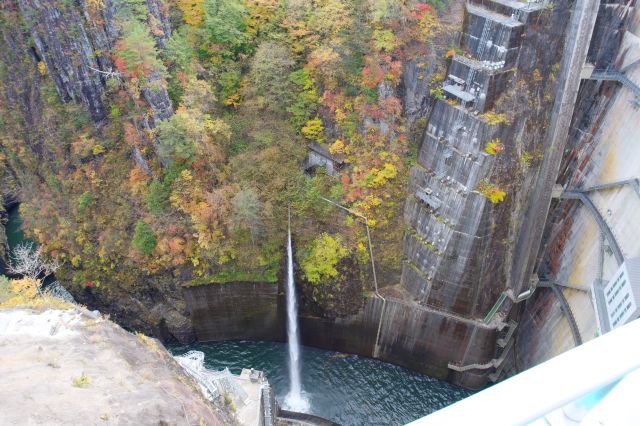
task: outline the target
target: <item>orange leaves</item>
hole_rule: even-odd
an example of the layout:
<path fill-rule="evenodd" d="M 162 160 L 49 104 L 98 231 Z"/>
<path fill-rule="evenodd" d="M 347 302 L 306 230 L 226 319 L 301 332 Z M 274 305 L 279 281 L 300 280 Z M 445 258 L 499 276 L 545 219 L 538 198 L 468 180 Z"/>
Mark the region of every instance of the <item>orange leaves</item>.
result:
<path fill-rule="evenodd" d="M 130 171 L 129 176 L 129 180 L 130 192 L 133 194 L 137 194 L 141 193 L 144 188 L 146 188 L 149 178 L 149 177 L 143 170 L 136 166 Z"/>
<path fill-rule="evenodd" d="M 335 89 L 338 83 L 344 76 L 342 69 L 340 56 L 335 50 L 328 46 L 320 46 L 312 51 L 309 55 L 307 64 L 304 69 L 316 76 L 322 86 L 327 90 Z"/>
<path fill-rule="evenodd" d="M 129 122 L 123 122 L 124 140 L 128 145 L 133 146 L 137 145 L 140 141 L 139 135 L 133 124 Z"/>
<path fill-rule="evenodd" d="M 170 252 L 173 256 L 176 256 L 182 253 L 184 249 L 186 242 L 182 237 L 177 237 L 177 236 L 169 239 L 167 244 Z"/>
<path fill-rule="evenodd" d="M 372 89 L 376 89 L 382 81 L 385 75 L 385 73 L 381 65 L 377 61 L 369 60 L 367 64 L 362 71 L 362 85 L 367 88 Z"/>

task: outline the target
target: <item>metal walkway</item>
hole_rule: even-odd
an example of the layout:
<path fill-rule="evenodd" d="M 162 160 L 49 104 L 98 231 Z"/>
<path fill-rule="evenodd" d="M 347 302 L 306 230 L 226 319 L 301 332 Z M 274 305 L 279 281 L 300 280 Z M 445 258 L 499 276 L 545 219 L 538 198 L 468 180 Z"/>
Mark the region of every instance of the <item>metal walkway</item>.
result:
<path fill-rule="evenodd" d="M 579 190 L 571 190 L 565 191 L 560 195 L 560 199 L 578 199 L 587 207 L 595 219 L 599 227 L 606 237 L 613 253 L 619 265 L 624 262 L 624 256 L 620 247 L 611 229 L 593 202 L 586 194 Z"/>
<path fill-rule="evenodd" d="M 619 71 L 615 70 L 604 70 L 594 70 L 590 76 L 589 80 L 603 81 L 615 81 L 621 84 L 633 92 L 635 96 L 640 97 L 640 87 L 632 81 L 623 73 Z"/>
<path fill-rule="evenodd" d="M 640 198 L 640 181 L 637 177 L 629 179 L 618 181 L 600 184 L 595 185 L 584 189 L 580 189 L 580 191 L 585 192 L 589 192 L 603 190 L 627 185 L 631 186 Z"/>
<path fill-rule="evenodd" d="M 583 344 L 582 340 L 577 323 L 570 307 L 561 289 L 556 285 L 552 284 L 550 287 L 560 302 L 561 308 L 569 323 L 570 327 L 576 346 Z"/>

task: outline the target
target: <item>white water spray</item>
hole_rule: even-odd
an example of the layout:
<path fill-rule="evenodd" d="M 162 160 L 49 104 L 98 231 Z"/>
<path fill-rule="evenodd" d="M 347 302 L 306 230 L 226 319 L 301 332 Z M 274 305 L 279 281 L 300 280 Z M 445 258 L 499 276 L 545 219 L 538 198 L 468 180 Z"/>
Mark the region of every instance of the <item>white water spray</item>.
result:
<path fill-rule="evenodd" d="M 287 289 L 286 293 L 287 305 L 287 328 L 288 342 L 289 364 L 290 388 L 289 392 L 285 398 L 284 405 L 286 409 L 299 412 L 307 412 L 309 408 L 309 403 L 303 395 L 302 392 L 300 374 L 300 347 L 297 318 L 298 309 L 295 290 L 291 233 L 291 225 L 290 212 L 289 210 L 288 231 L 287 258 Z"/>

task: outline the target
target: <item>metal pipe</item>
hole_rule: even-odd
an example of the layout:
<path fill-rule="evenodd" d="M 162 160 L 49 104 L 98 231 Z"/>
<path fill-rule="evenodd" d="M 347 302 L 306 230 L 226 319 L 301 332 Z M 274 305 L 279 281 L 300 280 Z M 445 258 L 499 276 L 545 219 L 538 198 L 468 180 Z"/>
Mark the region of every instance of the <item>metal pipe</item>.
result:
<path fill-rule="evenodd" d="M 379 293 L 374 259 L 369 225 L 367 217 L 357 212 L 324 197 L 320 196 L 319 198 L 337 207 L 346 211 L 351 214 L 364 220 L 364 222 L 366 229 L 371 263 L 375 290 L 374 291 L 375 295 L 383 301 L 383 303 L 375 341 L 373 357 L 378 358 L 378 346 L 384 312 L 386 305 L 386 299 Z"/>

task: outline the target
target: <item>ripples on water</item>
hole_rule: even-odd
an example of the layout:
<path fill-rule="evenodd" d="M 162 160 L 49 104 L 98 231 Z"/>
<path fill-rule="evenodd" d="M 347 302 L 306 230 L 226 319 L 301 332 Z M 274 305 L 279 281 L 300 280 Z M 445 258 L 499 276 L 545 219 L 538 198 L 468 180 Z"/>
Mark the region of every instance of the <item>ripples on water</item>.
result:
<path fill-rule="evenodd" d="M 401 425 L 421 417 L 468 396 L 471 392 L 454 386 L 448 383 L 415 373 L 400 367 L 363 357 L 343 354 L 302 346 L 302 389 L 311 403 L 310 412 L 332 420 L 345 426 L 354 425 Z M 287 346 L 281 343 L 240 341 L 236 342 L 213 342 L 188 345 L 173 345 L 168 348 L 175 354 L 182 354 L 190 350 L 198 350 L 205 353 L 205 363 L 208 368 L 219 370 L 227 367 L 235 374 L 239 374 L 242 368 L 253 368 L 264 371 L 281 404 L 288 390 Z"/>

